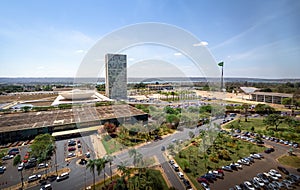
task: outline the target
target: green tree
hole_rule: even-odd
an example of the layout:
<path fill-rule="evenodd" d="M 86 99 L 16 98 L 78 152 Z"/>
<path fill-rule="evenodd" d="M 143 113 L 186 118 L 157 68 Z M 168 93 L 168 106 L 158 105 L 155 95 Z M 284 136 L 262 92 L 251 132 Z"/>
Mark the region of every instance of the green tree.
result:
<path fill-rule="evenodd" d="M 41 134 L 37 136 L 36 136 L 33 142 L 30 146 L 31 150 L 31 154 L 37 158 L 40 163 L 47 160 L 48 159 L 53 155 L 54 149 L 54 137 L 53 137 L 49 134 Z"/>
<path fill-rule="evenodd" d="M 111 165 L 112 167 L 113 156 L 109 155 L 107 155 L 106 160 L 107 163 L 108 161 L 110 168 L 110 172 L 111 180 L 112 182 L 112 169 Z"/>
<path fill-rule="evenodd" d="M 272 107 L 268 105 L 264 104 L 257 104 L 255 107 L 255 112 L 259 114 L 271 114 L 275 112 L 275 109 Z"/>
<path fill-rule="evenodd" d="M 283 105 L 288 106 L 286 105 L 291 105 L 292 103 L 292 98 L 283 98 L 282 103 Z"/>
<path fill-rule="evenodd" d="M 95 190 L 95 174 L 96 162 L 98 161 L 91 159 L 89 160 L 88 161 L 88 162 L 86 166 L 86 169 L 88 169 L 89 167 L 90 171 L 91 173 L 92 171 L 93 177 L 93 189 Z"/>
<path fill-rule="evenodd" d="M 263 122 L 268 125 L 274 126 L 276 131 L 278 130 L 278 126 L 283 122 L 283 117 L 277 114 L 272 114 L 268 115 L 268 116 L 264 118 Z"/>
<path fill-rule="evenodd" d="M 21 163 L 22 159 L 21 161 L 21 157 L 22 156 L 19 155 L 15 156 L 15 157 L 13 161 L 13 166 L 17 166 Z M 24 181 L 23 174 L 22 170 L 20 170 L 21 180 L 22 188 L 23 190 L 24 185 Z"/>
<path fill-rule="evenodd" d="M 249 104 L 244 103 L 242 106 L 243 111 L 244 109 L 245 118 L 245 122 L 249 121 L 248 120 L 248 114 Z"/>
<path fill-rule="evenodd" d="M 105 172 L 106 159 L 104 158 L 98 158 L 100 159 L 96 159 L 95 164 L 96 169 L 98 176 L 99 176 L 102 170 L 104 170 L 103 174 L 104 182 L 104 186 L 105 184 L 105 175 L 106 177 Z"/>

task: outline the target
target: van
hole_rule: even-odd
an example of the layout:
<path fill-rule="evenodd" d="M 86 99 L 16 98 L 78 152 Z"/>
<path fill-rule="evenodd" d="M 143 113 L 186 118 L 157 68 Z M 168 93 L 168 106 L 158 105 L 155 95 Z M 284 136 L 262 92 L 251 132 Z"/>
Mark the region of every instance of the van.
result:
<path fill-rule="evenodd" d="M 61 181 L 67 179 L 69 177 L 69 173 L 68 172 L 64 172 L 66 173 L 63 173 L 57 177 L 57 181 Z"/>
<path fill-rule="evenodd" d="M 179 171 L 179 166 L 177 164 L 173 164 L 172 166 L 175 171 Z"/>

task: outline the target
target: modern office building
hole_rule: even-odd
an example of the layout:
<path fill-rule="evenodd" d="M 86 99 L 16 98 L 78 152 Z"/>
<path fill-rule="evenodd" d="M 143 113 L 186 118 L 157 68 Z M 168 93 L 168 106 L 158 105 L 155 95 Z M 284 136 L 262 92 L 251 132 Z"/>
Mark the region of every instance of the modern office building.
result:
<path fill-rule="evenodd" d="M 270 103 L 275 104 L 282 104 L 283 99 L 286 98 L 291 98 L 294 96 L 291 94 L 281 93 L 263 92 L 252 92 L 254 93 L 250 93 L 250 100 L 260 102 Z"/>
<path fill-rule="evenodd" d="M 126 100 L 127 98 L 127 60 L 126 55 L 118 54 L 106 54 L 105 56 L 106 76 L 105 80 L 106 88 L 106 96 L 110 98 L 111 99 L 122 100 Z"/>

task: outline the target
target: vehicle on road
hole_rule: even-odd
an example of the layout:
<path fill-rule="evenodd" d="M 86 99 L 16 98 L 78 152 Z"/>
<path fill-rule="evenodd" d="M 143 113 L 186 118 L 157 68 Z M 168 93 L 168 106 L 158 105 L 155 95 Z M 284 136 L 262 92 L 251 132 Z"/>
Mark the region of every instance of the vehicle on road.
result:
<path fill-rule="evenodd" d="M 38 166 L 39 169 L 48 167 L 48 164 L 46 163 L 40 163 Z"/>
<path fill-rule="evenodd" d="M 263 152 L 268 153 L 270 153 L 275 151 L 274 148 L 268 148 Z"/>
<path fill-rule="evenodd" d="M 62 174 L 58 176 L 56 180 L 59 181 L 65 180 L 65 179 L 69 178 L 69 173 L 67 172 L 63 173 Z"/>
<path fill-rule="evenodd" d="M 28 182 L 32 182 L 37 180 L 40 179 L 41 179 L 41 175 L 39 173 L 38 175 L 36 174 L 34 175 L 32 175 L 28 177 Z"/>
<path fill-rule="evenodd" d="M 52 188 L 51 184 L 48 184 L 41 186 L 40 190 L 52 190 Z"/>

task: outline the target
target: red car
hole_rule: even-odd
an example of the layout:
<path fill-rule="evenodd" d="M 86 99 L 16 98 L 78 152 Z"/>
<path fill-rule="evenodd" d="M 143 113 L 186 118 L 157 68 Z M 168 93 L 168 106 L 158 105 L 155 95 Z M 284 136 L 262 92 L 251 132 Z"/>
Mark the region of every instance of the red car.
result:
<path fill-rule="evenodd" d="M 68 151 L 75 151 L 77 149 L 74 147 L 70 147 L 69 146 Z"/>
<path fill-rule="evenodd" d="M 209 184 L 209 183 L 207 179 L 202 177 L 198 177 L 197 180 L 199 183 L 203 182 L 207 184 Z"/>

